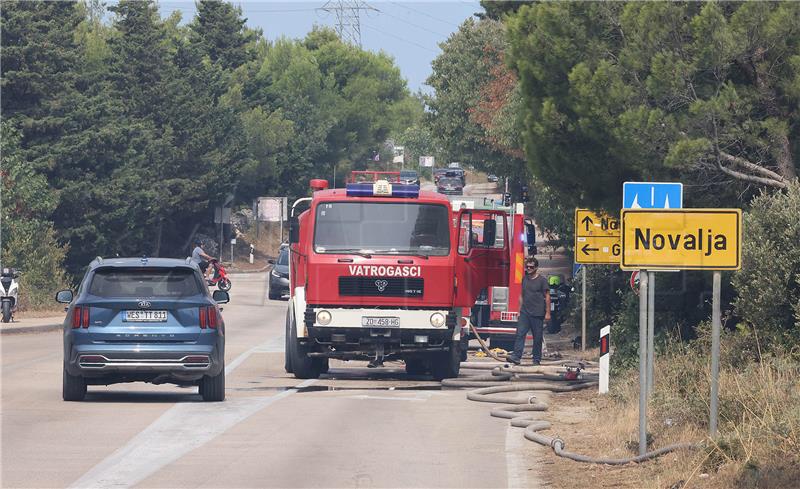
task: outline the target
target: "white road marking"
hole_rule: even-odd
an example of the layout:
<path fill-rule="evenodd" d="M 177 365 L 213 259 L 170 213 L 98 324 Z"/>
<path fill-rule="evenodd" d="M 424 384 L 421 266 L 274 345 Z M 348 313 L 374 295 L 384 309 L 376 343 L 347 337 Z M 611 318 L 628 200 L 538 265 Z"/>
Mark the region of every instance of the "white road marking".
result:
<path fill-rule="evenodd" d="M 229 364 L 225 368 L 226 376 L 230 374 L 254 353 L 283 353 L 285 343 L 283 334 L 281 336 L 274 338 L 254 347 L 240 355 Z"/>
<path fill-rule="evenodd" d="M 530 487 L 528 478 L 526 476 L 526 466 L 528 461 L 525 460 L 524 453 L 525 445 L 527 442 L 522 435 L 523 429 L 512 427 L 509 422 L 506 432 L 505 445 L 507 476 L 507 486 L 509 489 Z"/>
<path fill-rule="evenodd" d="M 269 397 L 231 399 L 221 403 L 182 403 L 174 405 L 145 429 L 69 486 L 75 488 L 123 488 L 132 487 L 164 467 L 179 459 L 191 451 L 202 446 L 242 421 L 273 403 L 295 393 L 296 389 L 312 385 L 317 379 L 308 379 L 288 390 Z M 254 352 L 274 351 L 278 344 L 283 352 L 283 338 L 279 336 L 238 356 L 226 369 L 226 374 L 230 374 Z"/>

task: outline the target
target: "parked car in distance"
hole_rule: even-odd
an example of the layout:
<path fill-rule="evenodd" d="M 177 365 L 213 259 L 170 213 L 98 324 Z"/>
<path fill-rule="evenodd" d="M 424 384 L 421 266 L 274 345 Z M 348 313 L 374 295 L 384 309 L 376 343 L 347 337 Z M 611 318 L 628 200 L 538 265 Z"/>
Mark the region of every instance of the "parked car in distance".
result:
<path fill-rule="evenodd" d="M 288 244 L 282 244 L 280 248 L 278 258 L 269 260 L 269 263 L 273 265 L 269 275 L 269 288 L 268 297 L 272 300 L 277 300 L 281 299 L 283 295 L 289 295 L 289 253 Z"/>
<path fill-rule="evenodd" d="M 57 302 L 69 304 L 64 324 L 63 349 L 64 354 L 62 396 L 65 401 L 80 401 L 84 399 L 89 385 L 106 385 L 125 382 L 171 383 L 184 386 L 197 385 L 204 401 L 222 401 L 225 397 L 225 371 L 224 367 L 225 325 L 218 304 L 229 302 L 229 292 L 216 290 L 211 294 L 197 265 L 189 259 L 145 258 L 114 258 L 105 260 L 98 257 L 89 266 L 76 295 L 70 290 L 61 290 L 56 297 Z"/>
<path fill-rule="evenodd" d="M 420 181 L 419 176 L 417 172 L 413 170 L 402 170 L 400 173 L 400 182 L 404 184 L 415 185 L 420 185 Z"/>
<path fill-rule="evenodd" d="M 493 183 L 495 183 L 499 181 L 499 179 L 496 175 L 492 174 L 489 174 L 487 177 L 487 181 Z"/>
<path fill-rule="evenodd" d="M 449 176 L 445 177 L 441 177 L 437 184 L 437 192 L 447 195 L 463 195 L 463 182 L 461 178 L 457 177 L 452 177 Z"/>
<path fill-rule="evenodd" d="M 439 168 L 433 170 L 434 183 L 438 183 L 438 180 L 448 172 L 448 168 Z"/>

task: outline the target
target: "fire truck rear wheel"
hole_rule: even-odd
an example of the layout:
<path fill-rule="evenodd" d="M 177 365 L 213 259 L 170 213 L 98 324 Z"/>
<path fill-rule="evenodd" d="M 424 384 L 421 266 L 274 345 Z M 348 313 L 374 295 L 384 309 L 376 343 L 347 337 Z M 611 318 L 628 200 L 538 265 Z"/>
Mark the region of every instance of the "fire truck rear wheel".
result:
<path fill-rule="evenodd" d="M 431 372 L 435 380 L 442 380 L 448 378 L 455 378 L 459 376 L 461 357 L 461 341 L 451 343 L 449 351 L 436 353 L 431 360 Z"/>
<path fill-rule="evenodd" d="M 297 325 L 293 316 L 291 319 L 290 344 L 290 360 L 295 378 L 302 379 L 307 379 L 318 378 L 324 367 L 322 360 L 328 359 L 311 359 L 307 354 L 309 351 L 307 345 L 301 344 L 297 336 Z"/>

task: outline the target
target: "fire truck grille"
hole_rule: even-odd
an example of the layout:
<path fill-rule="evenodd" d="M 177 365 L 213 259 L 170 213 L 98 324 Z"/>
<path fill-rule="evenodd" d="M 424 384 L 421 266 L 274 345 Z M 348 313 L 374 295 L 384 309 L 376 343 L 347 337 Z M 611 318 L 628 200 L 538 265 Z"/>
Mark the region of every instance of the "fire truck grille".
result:
<path fill-rule="evenodd" d="M 424 290 L 424 280 L 420 278 L 373 277 L 339 277 L 339 294 L 342 296 L 362 296 L 385 297 L 422 297 Z"/>

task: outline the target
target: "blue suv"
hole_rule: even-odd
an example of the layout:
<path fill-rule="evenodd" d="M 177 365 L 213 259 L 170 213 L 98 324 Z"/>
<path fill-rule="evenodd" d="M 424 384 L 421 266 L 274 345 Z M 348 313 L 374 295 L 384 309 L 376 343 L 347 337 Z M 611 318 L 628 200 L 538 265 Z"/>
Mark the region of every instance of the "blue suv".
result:
<path fill-rule="evenodd" d="M 225 396 L 225 372 L 224 366 L 225 326 L 218 305 L 229 301 L 229 293 L 217 290 L 212 296 L 197 265 L 189 259 L 141 258 L 115 258 L 105 260 L 99 257 L 90 264 L 76 295 L 69 290 L 59 291 L 56 301 L 69 304 L 63 327 L 64 354 L 62 397 L 66 401 L 82 401 L 89 385 L 106 385 L 125 382 L 171 383 L 181 385 L 197 385 L 204 401 L 223 401 Z"/>

